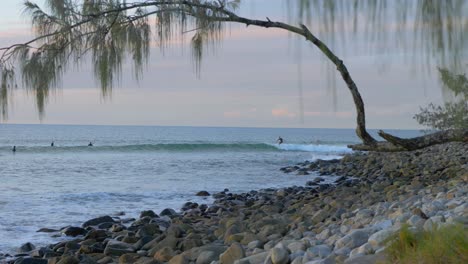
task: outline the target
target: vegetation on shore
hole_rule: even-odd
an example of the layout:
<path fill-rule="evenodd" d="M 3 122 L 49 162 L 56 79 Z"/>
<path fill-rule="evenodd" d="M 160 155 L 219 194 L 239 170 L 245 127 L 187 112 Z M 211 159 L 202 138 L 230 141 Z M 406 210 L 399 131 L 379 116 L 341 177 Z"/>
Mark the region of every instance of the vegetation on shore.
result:
<path fill-rule="evenodd" d="M 416 231 L 410 229 L 409 226 L 404 226 L 395 236 L 390 239 L 389 244 L 386 250 L 388 257 L 388 263 L 412 264 L 417 263 L 435 264 L 438 263 L 468 263 L 468 230 L 460 225 L 449 225 L 434 229 L 431 231 L 420 230 Z"/>

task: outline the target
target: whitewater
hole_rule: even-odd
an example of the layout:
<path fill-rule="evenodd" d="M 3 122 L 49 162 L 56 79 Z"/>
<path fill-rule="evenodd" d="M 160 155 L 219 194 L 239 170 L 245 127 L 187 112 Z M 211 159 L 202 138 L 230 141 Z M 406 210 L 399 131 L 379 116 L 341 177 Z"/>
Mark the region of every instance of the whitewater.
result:
<path fill-rule="evenodd" d="M 283 173 L 278 169 L 307 160 L 339 158 L 350 151 L 346 145 L 359 142 L 352 129 L 296 129 L 250 128 L 179 127 L 107 126 L 27 125 L 10 125 L 0 124 L 0 239 L 0 252 L 13 252 L 20 245 L 27 242 L 42 245 L 68 239 L 64 237 L 51 237 L 46 233 L 37 233 L 38 229 L 46 227 L 56 229 L 71 225 L 77 226 L 88 219 L 103 215 L 113 215 L 124 212 L 126 218 L 137 217 L 140 211 L 151 209 L 158 213 L 165 208 L 179 209 L 187 201 L 209 204 L 213 200 L 194 196 L 198 191 L 205 190 L 212 193 L 228 189 L 232 192 L 243 192 L 258 189 L 302 185 L 318 175 L 301 176 Z M 283 145 L 274 144 L 279 135 L 286 141 Z M 400 135 L 415 135 L 415 131 L 399 131 Z M 332 181 L 335 175 L 327 175 L 327 180 Z M 11 151 L 12 145 L 17 147 L 16 154 Z M 86 146 L 93 141 L 93 147 Z M 49 146 L 54 141 L 54 147 Z"/>

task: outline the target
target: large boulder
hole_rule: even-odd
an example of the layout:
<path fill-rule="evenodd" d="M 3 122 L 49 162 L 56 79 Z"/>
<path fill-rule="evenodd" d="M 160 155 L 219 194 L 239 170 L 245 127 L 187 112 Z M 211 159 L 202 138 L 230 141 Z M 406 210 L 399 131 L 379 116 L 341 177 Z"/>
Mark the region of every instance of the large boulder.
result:
<path fill-rule="evenodd" d="M 108 216 L 103 216 L 99 217 L 96 218 L 92 219 L 91 219 L 83 223 L 82 226 L 84 228 L 90 226 L 95 226 L 104 223 L 115 223 L 115 221 L 112 217 Z"/>
<path fill-rule="evenodd" d="M 115 240 L 109 240 L 104 250 L 104 254 L 107 255 L 120 256 L 127 253 L 134 253 L 135 251 L 134 247 L 131 245 L 127 243 L 122 242 Z"/>
<path fill-rule="evenodd" d="M 71 236 L 74 237 L 82 235 L 86 235 L 87 234 L 87 230 L 83 228 L 70 226 L 71 227 L 67 227 L 61 230 L 61 232 L 67 236 Z"/>
<path fill-rule="evenodd" d="M 32 243 L 28 242 L 22 245 L 17 249 L 17 253 L 26 253 L 31 251 L 35 249 L 36 248 Z"/>
<path fill-rule="evenodd" d="M 270 253 L 270 257 L 273 264 L 284 264 L 288 263 L 289 259 L 289 252 L 283 248 L 279 247 L 276 247 L 272 249 Z"/>
<path fill-rule="evenodd" d="M 241 259 L 245 257 L 245 252 L 241 244 L 236 242 L 235 242 L 223 253 L 220 256 L 220 264 L 232 264 L 237 260 Z"/>
<path fill-rule="evenodd" d="M 368 241 L 369 235 L 368 230 L 361 229 L 357 229 L 352 231 L 347 235 L 340 239 L 336 242 L 335 246 L 337 249 L 341 248 L 346 247 L 350 249 L 353 249 L 360 246 Z"/>

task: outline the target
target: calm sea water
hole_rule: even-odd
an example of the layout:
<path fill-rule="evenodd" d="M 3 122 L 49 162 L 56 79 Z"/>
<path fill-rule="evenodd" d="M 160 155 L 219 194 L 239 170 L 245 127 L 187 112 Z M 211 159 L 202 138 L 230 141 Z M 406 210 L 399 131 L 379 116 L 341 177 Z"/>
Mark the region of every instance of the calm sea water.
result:
<path fill-rule="evenodd" d="M 69 225 L 79 225 L 84 221 L 94 217 L 124 211 L 127 217 L 136 217 L 141 210 L 152 209 L 158 213 L 168 207 L 178 210 L 187 200 L 210 204 L 210 198 L 199 198 L 194 195 L 199 191 L 219 192 L 226 188 L 234 192 L 239 192 L 271 187 L 302 185 L 316 176 L 301 176 L 280 173 L 279 168 L 307 160 L 336 158 L 351 151 L 345 145 L 358 142 L 353 130 L 325 129 L 212 128 L 194 127 L 84 126 L 45 125 L 0 125 L 0 252 L 11 252 L 22 243 L 29 242 L 40 245 L 54 242 L 65 238 L 51 238 L 49 234 L 34 232 L 42 227 L 57 228 Z M 418 131 L 398 131 L 397 135 L 414 136 Z M 281 135 L 286 142 L 279 146 L 274 141 Z M 14 144 L 17 148 L 16 154 L 10 150 Z M 92 140 L 94 147 L 86 146 Z M 56 146 L 49 146 L 53 140 Z"/>

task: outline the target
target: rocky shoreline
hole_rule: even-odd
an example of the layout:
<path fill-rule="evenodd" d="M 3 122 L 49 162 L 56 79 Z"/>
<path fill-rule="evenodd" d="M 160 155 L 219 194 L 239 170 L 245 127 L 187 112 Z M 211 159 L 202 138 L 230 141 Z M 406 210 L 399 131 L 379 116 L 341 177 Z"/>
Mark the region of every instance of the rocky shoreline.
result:
<path fill-rule="evenodd" d="M 138 219 L 125 219 L 121 216 L 105 216 L 89 220 L 80 227 L 67 227 L 61 230 L 42 229 L 41 232 L 60 233 L 71 237 L 69 241 L 38 248 L 29 243 L 22 245 L 16 255 L 0 255 L 0 263 L 32 264 L 99 263 L 133 263 L 208 264 L 212 263 L 234 264 L 373 263 L 386 260 L 385 243 L 389 237 L 406 224 L 413 229 L 431 230 L 441 226 L 455 224 L 468 225 L 468 143 L 450 143 L 410 152 L 380 153 L 355 153 L 347 155 L 339 160 L 307 162 L 280 169 L 286 173 L 306 175 L 315 171 L 322 175 L 342 175 L 334 184 L 321 184 L 321 177 L 304 185 L 277 189 L 268 189 L 239 194 L 224 192 L 213 194 L 215 201 L 212 205 L 186 203 L 180 213 L 168 208 L 157 214 L 152 211 L 143 211 Z"/>

